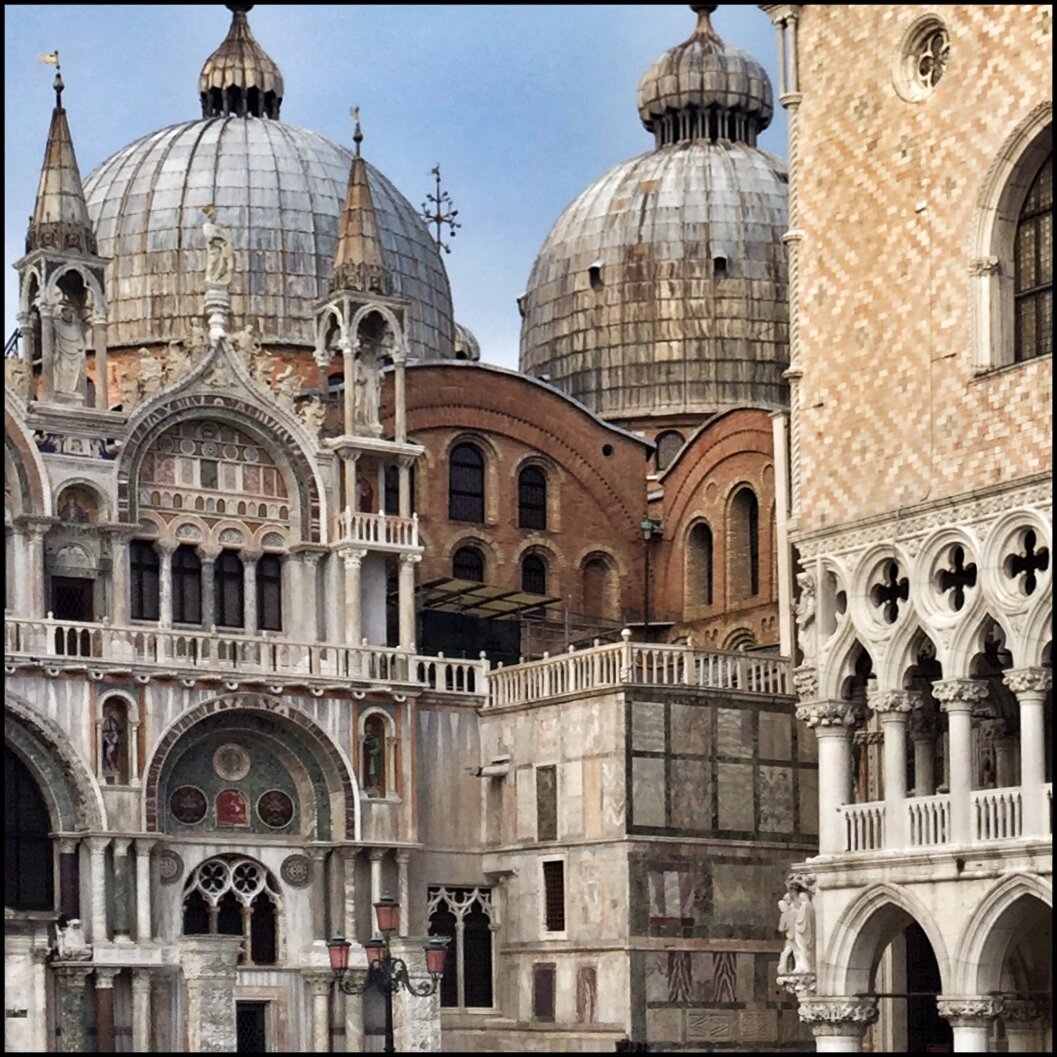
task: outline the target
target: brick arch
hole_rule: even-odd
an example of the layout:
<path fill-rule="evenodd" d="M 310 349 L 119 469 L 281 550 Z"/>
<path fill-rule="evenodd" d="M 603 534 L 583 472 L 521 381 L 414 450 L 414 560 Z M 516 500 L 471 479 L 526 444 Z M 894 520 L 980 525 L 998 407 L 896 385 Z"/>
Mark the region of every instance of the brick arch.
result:
<path fill-rule="evenodd" d="M 143 457 L 162 433 L 179 423 L 193 419 L 218 419 L 245 432 L 267 448 L 286 478 L 289 496 L 295 496 L 301 517 L 301 535 L 305 541 L 320 542 L 325 512 L 325 492 L 316 466 L 303 449 L 300 441 L 275 415 L 249 401 L 229 393 L 192 393 L 175 396 L 159 406 L 151 408 L 133 427 L 122 448 L 117 469 L 119 518 L 127 522 L 138 522 L 138 499 L 135 486 Z"/>
<path fill-rule="evenodd" d="M 358 840 L 360 828 L 358 788 L 352 766 L 346 755 L 308 714 L 271 696 L 251 693 L 235 693 L 207 700 L 186 712 L 170 725 L 153 750 L 146 771 L 143 806 L 145 827 L 148 832 L 158 832 L 160 815 L 159 795 L 162 777 L 173 749 L 186 733 L 207 717 L 226 711 L 236 711 L 263 714 L 278 726 L 295 735 L 318 762 L 327 778 L 329 796 L 340 795 L 343 803 L 343 825 L 341 811 L 336 812 L 331 824 L 334 831 L 342 833 L 342 839 Z"/>

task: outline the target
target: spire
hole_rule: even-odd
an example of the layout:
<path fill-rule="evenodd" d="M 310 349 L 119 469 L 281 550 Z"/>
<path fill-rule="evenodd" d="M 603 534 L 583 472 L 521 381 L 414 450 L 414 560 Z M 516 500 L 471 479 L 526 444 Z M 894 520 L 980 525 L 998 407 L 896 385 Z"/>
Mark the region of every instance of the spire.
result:
<path fill-rule="evenodd" d="M 283 97 L 283 79 L 278 67 L 256 41 L 250 29 L 246 15 L 254 4 L 227 4 L 233 15 L 231 25 L 225 39 L 204 64 L 199 79 L 199 92 L 203 114 L 205 118 L 229 115 L 278 119 Z"/>
<path fill-rule="evenodd" d="M 96 238 L 90 221 L 65 109 L 62 105 L 63 80 L 57 71 L 53 86 L 56 97 L 35 205 L 26 237 L 26 253 L 41 248 L 76 251 L 93 256 L 97 253 Z"/>
<path fill-rule="evenodd" d="M 385 295 L 392 294 L 392 280 L 385 265 L 376 216 L 368 180 L 367 166 L 359 151 L 363 138 L 359 120 L 359 108 L 353 108 L 351 112 L 356 122 L 354 138 L 355 148 L 343 210 L 339 218 L 338 241 L 331 291 L 373 292 Z"/>

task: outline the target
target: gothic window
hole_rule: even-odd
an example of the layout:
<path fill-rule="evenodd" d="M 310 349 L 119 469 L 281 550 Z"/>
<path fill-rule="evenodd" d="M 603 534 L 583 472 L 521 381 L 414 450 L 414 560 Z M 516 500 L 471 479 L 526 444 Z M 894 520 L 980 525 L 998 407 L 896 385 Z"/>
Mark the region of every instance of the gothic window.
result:
<path fill-rule="evenodd" d="M 686 556 L 686 596 L 688 605 L 697 606 L 713 605 L 713 539 L 710 527 L 704 523 L 698 523 L 691 531 L 687 539 Z"/>
<path fill-rule="evenodd" d="M 547 481 L 545 473 L 537 466 L 528 466 L 521 471 L 518 478 L 518 527 L 534 529 L 545 529 L 547 525 Z"/>
<path fill-rule="evenodd" d="M 757 499 L 751 488 L 746 487 L 739 490 L 731 502 L 729 520 L 729 575 L 728 580 L 732 601 L 750 598 L 758 594 L 760 589 L 759 546 L 759 507 Z"/>
<path fill-rule="evenodd" d="M 523 558 L 521 568 L 521 586 L 523 591 L 541 595 L 546 594 L 547 586 L 547 566 L 543 558 L 535 554 L 528 554 Z"/>
<path fill-rule="evenodd" d="M 487 888 L 461 888 L 442 886 L 429 886 L 427 907 L 430 935 L 449 937 L 448 954 L 440 990 L 442 1007 L 489 1009 L 493 1007 L 493 931 L 491 890 Z"/>
<path fill-rule="evenodd" d="M 257 609 L 258 629 L 263 630 L 282 631 L 282 564 L 279 556 L 272 554 L 265 554 L 258 560 L 256 569 L 257 585 Z"/>
<path fill-rule="evenodd" d="M 561 932 L 565 930 L 565 905 L 564 860 L 549 860 L 543 862 L 544 912 L 544 930 L 550 932 Z"/>
<path fill-rule="evenodd" d="M 160 566 L 159 557 L 151 542 L 139 540 L 132 540 L 129 547 L 131 607 L 129 612 L 132 619 L 157 621 L 160 615 L 159 604 L 159 586 Z"/>
<path fill-rule="evenodd" d="M 185 935 L 202 934 L 241 935 L 245 940 L 239 956 L 239 964 L 244 966 L 276 964 L 278 960 L 278 920 L 281 907 L 277 886 L 273 878 L 259 863 L 235 856 L 220 856 L 201 863 L 192 873 L 184 889 L 183 931 Z"/>
<path fill-rule="evenodd" d="M 462 546 L 454 553 L 452 563 L 452 574 L 454 578 L 472 581 L 480 583 L 484 583 L 484 559 L 480 550 L 472 546 Z"/>
<path fill-rule="evenodd" d="M 1052 267 L 1053 169 L 1051 152 L 1042 164 L 1028 192 L 1019 216 L 1015 239 L 1015 326 L 1014 361 L 1018 362 L 1052 353 Z"/>
<path fill-rule="evenodd" d="M 244 571 L 243 564 L 237 552 L 232 550 L 223 550 L 214 563 L 215 620 L 216 626 L 229 627 L 243 627 L 245 622 L 244 613 Z"/>
<path fill-rule="evenodd" d="M 52 910 L 54 904 L 52 844 L 48 835 L 52 828 L 47 808 L 36 782 L 19 757 L 5 746 L 4 769 L 5 854 L 4 860 L 5 907 L 14 910 Z"/>
<path fill-rule="evenodd" d="M 683 435 L 677 431 L 666 431 L 657 438 L 656 463 L 657 470 L 664 470 L 669 467 L 685 443 Z"/>
<path fill-rule="evenodd" d="M 173 610 L 173 623 L 202 624 L 201 599 L 201 563 L 193 545 L 180 545 L 173 554 L 171 559 Z"/>
<path fill-rule="evenodd" d="M 450 520 L 484 523 L 484 459 L 478 448 L 471 444 L 465 443 L 457 446 L 451 452 L 449 463 L 449 516 Z"/>

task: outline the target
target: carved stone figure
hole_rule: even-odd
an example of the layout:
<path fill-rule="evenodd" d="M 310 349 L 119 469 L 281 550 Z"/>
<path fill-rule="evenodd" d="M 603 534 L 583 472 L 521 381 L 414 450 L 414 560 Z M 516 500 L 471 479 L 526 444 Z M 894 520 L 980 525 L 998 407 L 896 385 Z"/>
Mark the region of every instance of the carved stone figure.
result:
<path fill-rule="evenodd" d="M 815 918 L 813 905 L 810 893 L 805 889 L 800 889 L 796 897 L 796 903 L 792 909 L 795 915 L 794 920 L 793 950 L 796 973 L 814 973 L 815 932 Z"/>
<path fill-rule="evenodd" d="M 202 323 L 198 320 L 193 320 L 191 324 L 190 336 L 187 343 L 192 359 L 196 361 L 209 349 L 209 341 L 207 332 Z"/>
<path fill-rule="evenodd" d="M 353 360 L 353 376 L 354 392 L 353 415 L 355 423 L 371 427 L 379 426 L 380 372 L 372 355 L 363 352 Z"/>
<path fill-rule="evenodd" d="M 382 779 L 382 759 L 383 749 L 382 738 L 372 731 L 367 731 L 364 740 L 365 768 L 365 786 L 368 791 L 379 791 Z"/>
<path fill-rule="evenodd" d="M 215 220 L 216 210 L 215 206 L 209 205 L 202 209 L 207 218 L 203 225 L 207 253 L 205 277 L 206 284 L 212 286 L 226 286 L 230 284 L 233 274 L 234 261 L 232 244 L 230 236 L 225 228 Z"/>
<path fill-rule="evenodd" d="M 24 360 L 18 356 L 10 356 L 5 359 L 5 385 L 7 389 L 24 402 L 28 400 L 30 391 L 30 375 Z"/>
<path fill-rule="evenodd" d="M 163 381 L 164 388 L 170 386 L 189 371 L 191 364 L 191 360 L 184 342 L 178 338 L 169 342 L 162 361 Z"/>
<path fill-rule="evenodd" d="M 795 962 L 795 915 L 790 894 L 786 893 L 778 902 L 780 913 L 778 928 L 785 938 L 783 948 L 778 959 L 777 976 L 787 976 L 793 969 L 789 962 Z"/>
<path fill-rule="evenodd" d="M 316 398 L 312 397 L 300 403 L 297 413 L 310 433 L 318 436 L 324 422 L 326 412 L 322 403 Z"/>
<path fill-rule="evenodd" d="M 56 924 L 56 950 L 58 961 L 79 961 L 92 960 L 92 949 L 87 943 L 85 939 L 81 920 L 77 918 L 70 918 L 64 924 Z"/>
<path fill-rule="evenodd" d="M 77 307 L 67 300 L 63 300 L 53 321 L 54 333 L 54 347 L 53 384 L 55 393 L 70 396 L 82 395 L 86 343 L 85 338 L 86 324 Z"/>
<path fill-rule="evenodd" d="M 816 595 L 816 587 L 814 578 L 810 572 L 802 572 L 797 574 L 797 582 L 800 588 L 800 594 L 796 609 L 796 620 L 798 628 L 798 642 L 805 657 L 812 657 L 815 653 L 815 621 L 817 604 Z"/>
<path fill-rule="evenodd" d="M 146 348 L 142 347 L 139 351 L 138 403 L 151 398 L 161 391 L 165 383 L 162 363 Z"/>
<path fill-rule="evenodd" d="M 119 771 L 119 754 L 121 735 L 121 724 L 113 714 L 108 714 L 103 721 L 101 738 L 102 742 L 103 768 L 105 774 L 116 775 Z"/>
<path fill-rule="evenodd" d="M 303 385 L 303 380 L 295 371 L 293 366 L 288 364 L 277 376 L 273 387 L 280 403 L 293 410 L 295 399 L 299 394 Z"/>

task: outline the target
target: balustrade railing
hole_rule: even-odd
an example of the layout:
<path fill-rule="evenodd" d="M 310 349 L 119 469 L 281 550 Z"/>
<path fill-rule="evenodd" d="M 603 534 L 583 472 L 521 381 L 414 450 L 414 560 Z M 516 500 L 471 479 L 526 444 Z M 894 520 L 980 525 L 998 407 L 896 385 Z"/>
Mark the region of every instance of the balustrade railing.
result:
<path fill-rule="evenodd" d="M 409 518 L 383 513 L 363 513 L 346 510 L 335 516 L 335 538 L 341 542 L 369 547 L 402 548 L 417 548 L 419 544 L 417 513 Z"/>
<path fill-rule="evenodd" d="M 845 828 L 845 850 L 849 852 L 874 851 L 884 847 L 884 835 L 885 807 L 884 802 L 868 802 L 864 803 L 845 805 L 839 809 L 844 818 Z"/>
<path fill-rule="evenodd" d="M 973 824 L 973 838 L 977 841 L 984 841 L 1017 838 L 1022 834 L 1022 806 L 1021 791 L 1019 787 L 1002 788 L 976 791 L 971 793 Z"/>
<path fill-rule="evenodd" d="M 927 847 L 947 844 L 950 840 L 950 795 L 934 795 L 910 798 L 905 802 L 908 820 L 907 832 L 911 847 Z"/>

